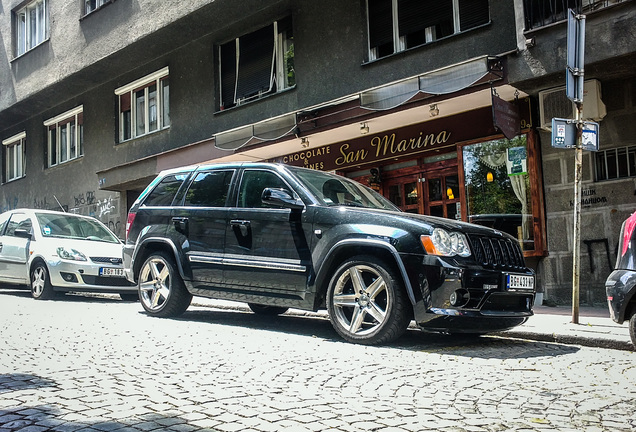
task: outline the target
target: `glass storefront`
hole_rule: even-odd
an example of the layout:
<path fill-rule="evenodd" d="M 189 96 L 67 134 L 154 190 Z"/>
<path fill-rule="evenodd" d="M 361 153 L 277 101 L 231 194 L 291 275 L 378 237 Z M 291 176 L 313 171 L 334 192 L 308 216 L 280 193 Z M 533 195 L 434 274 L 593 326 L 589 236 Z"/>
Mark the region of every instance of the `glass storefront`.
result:
<path fill-rule="evenodd" d="M 499 139 L 463 146 L 462 148 L 464 179 L 468 221 L 491 227 L 512 235 L 518 239 L 524 250 L 534 250 L 534 235 L 531 199 L 533 194 L 528 167 L 528 148 L 526 135 L 521 135 L 511 140 Z"/>

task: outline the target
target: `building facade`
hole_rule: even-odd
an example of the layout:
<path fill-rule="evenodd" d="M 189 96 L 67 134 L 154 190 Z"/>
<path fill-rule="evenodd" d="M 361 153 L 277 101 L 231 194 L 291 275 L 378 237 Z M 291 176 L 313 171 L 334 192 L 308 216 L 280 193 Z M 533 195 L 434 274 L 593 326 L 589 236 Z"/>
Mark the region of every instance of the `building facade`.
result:
<path fill-rule="evenodd" d="M 208 162 L 268 160 L 337 172 L 371 186 L 404 210 L 496 226 L 518 238 L 529 263 L 536 268 L 545 298 L 567 304 L 571 290 L 573 170 L 574 152 L 551 148 L 550 117 L 572 117 L 572 105 L 564 97 L 567 7 L 587 16 L 585 113 L 600 123 L 600 152 L 585 152 L 584 168 L 581 299 L 589 303 L 604 302 L 603 283 L 613 263 L 620 224 L 636 207 L 635 127 L 634 36 L 630 33 L 636 10 L 633 0 L 457 0 L 431 1 L 399 0 L 244 0 L 161 0 L 1 0 L 0 7 L 0 138 L 2 142 L 2 181 L 0 199 L 2 210 L 23 207 L 58 209 L 96 216 L 123 238 L 128 207 L 161 169 Z"/>

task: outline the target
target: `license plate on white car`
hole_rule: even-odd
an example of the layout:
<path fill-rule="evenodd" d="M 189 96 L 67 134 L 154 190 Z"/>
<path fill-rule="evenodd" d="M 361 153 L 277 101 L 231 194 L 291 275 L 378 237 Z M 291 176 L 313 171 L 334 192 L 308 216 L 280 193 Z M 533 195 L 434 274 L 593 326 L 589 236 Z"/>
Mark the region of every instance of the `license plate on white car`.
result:
<path fill-rule="evenodd" d="M 124 270 L 123 268 L 100 268 L 99 270 L 99 274 L 100 276 L 113 277 L 125 277 Z"/>
<path fill-rule="evenodd" d="M 534 277 L 532 276 L 512 274 L 507 274 L 507 289 L 511 291 L 532 291 L 534 288 Z"/>

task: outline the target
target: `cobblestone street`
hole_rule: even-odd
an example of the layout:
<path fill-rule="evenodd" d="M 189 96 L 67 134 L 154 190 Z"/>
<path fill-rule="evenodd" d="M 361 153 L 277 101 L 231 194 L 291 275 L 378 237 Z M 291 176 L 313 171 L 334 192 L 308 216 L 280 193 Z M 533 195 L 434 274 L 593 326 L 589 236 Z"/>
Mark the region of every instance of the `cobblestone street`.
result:
<path fill-rule="evenodd" d="M 33 301 L 28 291 L 0 290 L 0 431 L 172 431 L 418 431 L 589 430 L 632 431 L 636 429 L 636 365 L 634 353 L 495 337 L 465 338 L 430 335 L 411 330 L 393 346 L 365 347 L 343 342 L 324 318 L 292 315 L 268 318 L 238 310 L 193 306 L 179 319 L 158 319 L 145 316 L 139 303 L 124 303 L 116 297 L 67 296 L 57 301 Z"/>

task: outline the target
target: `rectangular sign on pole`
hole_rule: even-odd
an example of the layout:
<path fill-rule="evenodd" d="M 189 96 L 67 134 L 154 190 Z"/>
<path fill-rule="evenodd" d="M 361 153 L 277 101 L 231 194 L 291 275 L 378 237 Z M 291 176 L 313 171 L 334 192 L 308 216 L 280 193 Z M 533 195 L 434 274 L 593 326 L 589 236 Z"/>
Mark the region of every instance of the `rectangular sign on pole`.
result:
<path fill-rule="evenodd" d="M 583 103 L 584 71 L 585 24 L 585 15 L 577 15 L 572 9 L 568 9 L 568 16 L 567 39 L 567 56 L 566 79 L 566 97 L 576 103 Z"/>
<path fill-rule="evenodd" d="M 552 147 L 557 148 L 576 148 L 577 144 L 577 125 L 576 120 L 568 119 L 552 118 Z M 599 147 L 599 124 L 595 122 L 586 121 L 582 123 L 582 141 L 581 146 L 583 150 L 592 151 L 598 151 Z"/>

